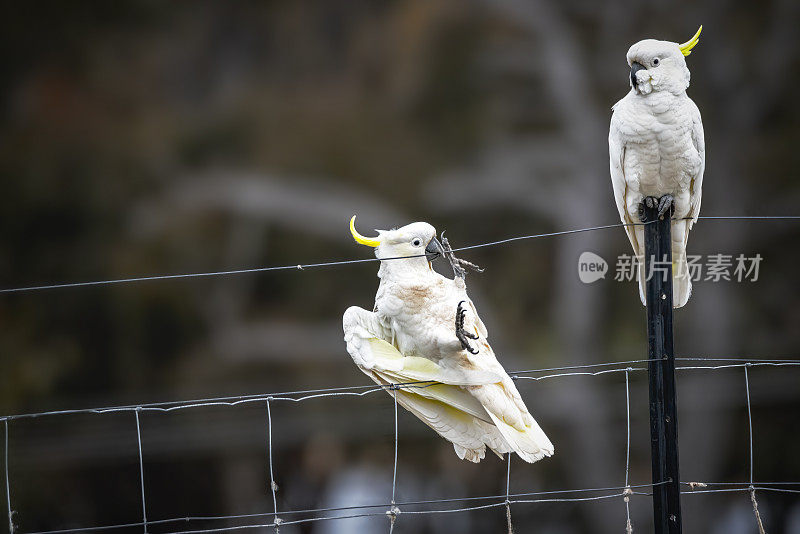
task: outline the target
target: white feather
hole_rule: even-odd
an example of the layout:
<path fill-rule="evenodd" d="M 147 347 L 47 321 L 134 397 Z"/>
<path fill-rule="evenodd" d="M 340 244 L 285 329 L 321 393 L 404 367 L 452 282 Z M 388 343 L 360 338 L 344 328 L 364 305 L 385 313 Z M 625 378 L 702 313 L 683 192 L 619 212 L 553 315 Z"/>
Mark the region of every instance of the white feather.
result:
<path fill-rule="evenodd" d="M 664 41 L 645 40 L 633 45 L 628 53 L 629 64 L 636 62 L 647 68 L 637 71 L 637 85 L 614 106 L 609 133 L 610 174 L 616 205 L 622 222 L 628 224 L 639 222 L 638 206 L 646 196 L 660 197 L 670 193 L 674 198 L 674 212 L 672 225 L 673 283 L 673 305 L 678 308 L 686 304 L 691 293 L 691 281 L 686 270 L 686 247 L 689 231 L 699 216 L 705 160 L 705 144 L 701 117 L 697 105 L 685 94 L 689 83 L 689 71 L 677 44 Z M 626 231 L 635 255 L 644 258 L 643 226 L 627 226 Z M 646 273 L 642 270 L 639 274 L 640 297 L 644 304 L 644 285 Z"/>
<path fill-rule="evenodd" d="M 381 281 L 376 297 L 374 313 L 354 306 L 344 313 L 343 325 L 348 351 L 360 369 L 379 384 L 407 384 L 400 389 L 389 391 L 399 403 L 454 445 L 455 452 L 460 458 L 475 462 L 484 458 L 486 446 L 498 455 L 513 451 L 526 461 L 532 462 L 553 454 L 553 446 L 527 409 L 511 379 L 497 360 L 487 340 L 487 331 L 468 296 L 462 279 L 449 280 L 432 270 L 423 256 L 382 262 L 379 272 Z M 400 229 L 380 232 L 381 243 L 376 252 L 379 258 L 420 255 L 410 244 L 418 239 L 427 244 L 435 235 L 435 229 L 425 223 L 415 223 Z M 455 334 L 456 310 L 461 302 L 467 313 L 464 326 L 466 331 L 479 337 L 471 343 L 479 352 L 472 355 L 464 349 Z"/>

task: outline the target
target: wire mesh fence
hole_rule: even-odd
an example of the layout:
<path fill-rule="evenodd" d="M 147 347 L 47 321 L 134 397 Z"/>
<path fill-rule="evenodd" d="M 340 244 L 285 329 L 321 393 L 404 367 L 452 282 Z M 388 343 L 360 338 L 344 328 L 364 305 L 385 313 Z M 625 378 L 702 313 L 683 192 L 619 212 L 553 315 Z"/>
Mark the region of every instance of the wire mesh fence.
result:
<path fill-rule="evenodd" d="M 409 382 L 385 385 L 361 385 L 247 395 L 61 410 L 0 416 L 4 427 L 4 473 L 9 534 L 60 534 L 141 528 L 146 534 L 149 527 L 162 526 L 171 534 L 194 534 L 271 528 L 317 522 L 364 518 L 387 521 L 390 534 L 404 515 L 453 514 L 498 508 L 504 510 L 509 532 L 513 531 L 513 509 L 524 505 L 621 499 L 624 505 L 626 532 L 634 532 L 631 517 L 632 498 L 651 495 L 652 488 L 672 482 L 665 480 L 631 483 L 631 408 L 630 375 L 648 370 L 646 365 L 656 360 L 643 359 L 523 370 L 509 373 L 515 381 L 538 381 L 577 376 L 595 377 L 611 374 L 624 374 L 626 406 L 626 439 L 624 485 L 523 492 L 511 492 L 512 461 L 508 453 L 504 494 L 421 500 L 397 501 L 398 473 L 398 453 L 401 435 L 395 392 L 400 389 L 412 390 L 432 386 L 433 382 Z M 20 532 L 16 529 L 13 502 L 13 473 L 9 465 L 9 436 L 15 421 L 48 417 L 67 417 L 80 414 L 103 414 L 132 412 L 137 437 L 139 486 L 141 497 L 141 520 L 136 522 L 84 526 L 55 530 Z M 170 412 L 219 406 L 233 407 L 245 404 L 264 405 L 267 419 L 266 452 L 272 510 L 246 514 L 148 518 L 147 466 L 141 449 L 148 436 L 143 434 L 140 420 L 150 412 Z M 273 463 L 273 433 L 281 430 L 273 428 L 273 410 L 283 403 L 299 403 L 335 397 L 357 397 L 366 402 L 381 391 L 387 392 L 393 402 L 393 431 L 394 441 L 391 492 L 382 502 L 334 507 L 279 510 L 277 494 L 281 468 Z M 750 369 L 757 367 L 784 367 L 798 370 L 800 360 L 751 358 L 678 357 L 676 371 L 691 372 L 742 369 L 748 417 L 749 459 L 749 481 L 707 481 L 683 482 L 682 495 L 699 495 L 715 493 L 746 493 L 752 505 L 754 519 L 760 532 L 765 532 L 756 497 L 757 491 L 800 495 L 800 481 L 765 482 L 756 480 L 753 455 L 754 440 L 750 391 Z M 170 279 L 229 275 L 269 271 L 283 271 L 377 261 L 370 258 L 298 265 L 186 274 L 164 275 L 1 289 L 0 293 L 13 293 Z M 613 224 L 565 231 L 521 236 L 453 249 L 457 251 L 498 245 L 521 240 L 564 235 L 624 226 Z M 704 219 L 800 219 L 800 216 L 772 217 L 700 217 Z M 201 528 L 196 526 L 216 522 L 234 524 Z"/>
<path fill-rule="evenodd" d="M 433 383 L 427 382 L 392 384 L 386 387 L 357 385 L 345 387 L 244 396 L 222 397 L 121 406 L 97 407 L 2 416 L 5 433 L 5 473 L 9 532 L 21 534 L 61 534 L 97 531 L 111 531 L 141 527 L 144 533 L 154 526 L 179 527 L 166 531 L 175 534 L 193 534 L 247 530 L 255 528 L 275 528 L 314 522 L 361 518 L 388 518 L 389 530 L 406 515 L 469 513 L 473 511 L 497 508 L 505 509 L 508 525 L 512 526 L 514 507 L 534 504 L 595 501 L 622 499 L 626 513 L 626 530 L 632 531 L 630 511 L 632 497 L 649 496 L 653 487 L 667 483 L 663 481 L 630 483 L 631 412 L 630 375 L 648 370 L 644 365 L 652 361 L 647 359 L 515 371 L 511 374 L 513 379 L 538 381 L 577 376 L 598 376 L 614 373 L 625 374 L 626 440 L 624 485 L 588 488 L 554 489 L 545 491 L 512 493 L 510 489 L 511 457 L 507 459 L 505 494 L 396 502 L 398 462 L 397 456 L 401 435 L 396 402 L 392 393 L 398 389 L 425 388 Z M 48 417 L 63 417 L 79 414 L 105 414 L 118 412 L 132 413 L 138 442 L 139 480 L 141 491 L 141 521 L 106 525 L 92 525 L 54 530 L 21 533 L 14 527 L 13 497 L 8 461 L 8 436 L 15 420 Z M 265 407 L 268 430 L 266 437 L 266 458 L 273 509 L 259 513 L 228 515 L 175 517 L 148 519 L 146 466 L 142 454 L 142 442 L 148 437 L 141 432 L 140 419 L 148 412 L 167 412 L 216 406 L 234 406 L 258 402 Z M 283 403 L 297 403 L 342 396 L 361 397 L 365 401 L 381 391 L 386 391 L 393 402 L 394 454 L 391 495 L 383 502 L 339 507 L 282 510 L 278 508 L 277 492 L 280 467 L 273 464 L 273 431 L 273 409 Z M 757 367 L 785 367 L 797 370 L 800 366 L 800 360 L 679 357 L 676 371 L 689 372 L 742 369 L 744 377 L 743 391 L 748 409 L 749 435 L 749 481 L 719 481 L 685 482 L 682 494 L 737 493 L 749 494 L 757 524 L 763 529 L 757 506 L 756 492 L 800 494 L 800 481 L 759 481 L 754 478 L 752 418 L 749 369 Z M 240 524 L 205 528 L 189 528 L 192 524 L 236 521 Z"/>

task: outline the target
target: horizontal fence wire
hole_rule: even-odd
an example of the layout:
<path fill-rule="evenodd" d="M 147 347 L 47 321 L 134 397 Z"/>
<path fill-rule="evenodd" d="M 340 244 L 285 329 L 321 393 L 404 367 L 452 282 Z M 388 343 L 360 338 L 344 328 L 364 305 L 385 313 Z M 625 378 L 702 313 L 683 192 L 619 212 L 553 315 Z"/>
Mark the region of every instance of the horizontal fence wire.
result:
<path fill-rule="evenodd" d="M 425 253 L 418 255 L 384 258 L 365 258 L 346 260 L 337 260 L 312 263 L 250 268 L 231 270 L 132 277 L 91 281 L 48 284 L 0 289 L 0 294 L 17 293 L 56 289 L 111 285 L 139 282 L 178 279 L 201 278 L 280 271 L 302 271 L 308 269 L 356 264 L 380 261 L 398 260 L 421 257 L 425 257 Z M 645 226 L 656 221 L 637 223 L 618 223 L 552 232 L 518 236 L 487 242 L 455 248 L 451 251 L 456 252 L 496 246 L 524 240 L 561 236 L 601 230 L 631 226 Z M 800 215 L 787 215 L 785 216 L 699 216 L 699 220 L 800 220 Z"/>
<path fill-rule="evenodd" d="M 394 497 L 397 480 L 397 457 L 395 453 L 391 501 L 371 504 L 278 511 L 274 492 L 276 488 L 272 459 L 272 420 L 270 408 L 277 401 L 300 402 L 313 399 L 349 395 L 363 396 L 375 392 L 426 387 L 434 384 L 429 382 L 390 384 L 384 387 L 354 386 L 312 390 L 304 390 L 238 397 L 222 397 L 114 407 L 78 409 L 3 416 L 6 433 L 6 458 L 8 454 L 8 425 L 11 420 L 78 414 L 96 414 L 135 411 L 139 446 L 140 478 L 142 486 L 142 521 L 127 523 L 31 532 L 24 534 L 68 534 L 82 532 L 108 531 L 141 527 L 147 532 L 147 527 L 228 521 L 271 519 L 269 523 L 252 523 L 173 531 L 168 534 L 195 534 L 247 530 L 255 528 L 271 528 L 322 521 L 375 517 L 389 517 L 391 524 L 403 515 L 448 514 L 505 507 L 511 524 L 511 505 L 546 503 L 572 503 L 623 498 L 626 506 L 626 520 L 630 526 L 630 496 L 650 496 L 652 488 L 669 482 L 629 484 L 630 456 L 630 398 L 628 377 L 631 372 L 645 371 L 647 367 L 635 367 L 655 360 L 643 359 L 523 370 L 512 373 L 512 378 L 537 380 L 573 376 L 598 376 L 608 373 L 625 373 L 627 443 L 626 444 L 625 486 L 567 489 L 514 493 L 510 492 L 510 462 L 506 475 L 506 494 L 395 502 Z M 237 515 L 191 516 L 148 520 L 145 513 L 144 466 L 141 456 L 142 436 L 139 427 L 139 414 L 148 411 L 163 411 L 221 405 L 234 406 L 245 402 L 263 402 L 267 407 L 268 422 L 269 474 L 273 500 L 273 511 Z M 800 494 L 800 481 L 756 482 L 749 482 L 685 482 L 682 494 L 729 493 L 750 493 L 755 504 L 755 491 L 794 494 Z M 676 370 L 710 370 L 778 366 L 800 366 L 800 359 L 725 358 L 677 357 L 678 362 L 728 362 L 721 365 L 676 366 Z M 395 414 L 394 422 L 395 452 L 398 443 L 399 433 Z M 457 508 L 424 508 L 429 506 L 450 504 Z M 9 519 L 12 515 L 10 484 L 8 494 Z M 8 464 L 6 460 L 6 481 L 8 481 Z"/>
<path fill-rule="evenodd" d="M 36 418 L 40 417 L 82 414 L 98 414 L 119 412 L 140 411 L 170 412 L 185 409 L 216 406 L 233 406 L 250 403 L 262 403 L 282 401 L 291 402 L 300 402 L 316 398 L 351 396 L 362 397 L 376 392 L 394 389 L 412 389 L 429 387 L 437 383 L 429 381 L 416 381 L 385 385 L 356 385 L 328 388 L 235 396 L 214 397 L 181 401 L 171 401 L 113 406 L 70 409 L 8 415 L 0 416 L 0 421 Z M 523 370 L 508 372 L 512 379 L 517 380 L 523 379 L 538 380 L 572 376 L 599 376 L 604 374 L 646 371 L 647 367 L 631 367 L 632 364 L 644 364 L 658 360 L 648 359 L 578 365 Z M 686 361 L 733 362 L 729 364 L 708 366 L 676 366 L 676 370 L 716 370 L 730 368 L 769 366 L 800 366 L 800 359 L 760 359 L 676 357 L 675 361 Z M 580 371 L 580 369 L 593 369 L 618 366 L 614 368 L 591 371 Z M 531 376 L 539 373 L 552 373 L 539 376 Z"/>
<path fill-rule="evenodd" d="M 108 285 L 150 281 L 223 276 L 278 271 L 302 271 L 308 269 L 385 261 L 400 260 L 427 256 L 424 254 L 407 256 L 382 258 L 365 258 L 346 260 L 337 260 L 312 263 L 218 271 L 191 273 L 158 275 L 82 282 L 63 283 L 0 289 L 0 293 L 18 293 L 44 290 Z M 547 233 L 525 235 L 489 242 L 455 248 L 453 252 L 496 246 L 517 241 L 574 234 L 605 229 L 629 226 L 651 224 L 652 223 L 620 223 Z"/>
<path fill-rule="evenodd" d="M 504 506 L 507 496 L 510 504 L 560 502 L 579 502 L 619 497 L 628 489 L 650 489 L 667 483 L 666 481 L 661 483 L 598 488 L 590 488 L 502 494 L 487 496 L 436 499 L 390 503 L 382 503 L 336 507 L 281 511 L 280 513 L 270 512 L 217 516 L 189 516 L 147 521 L 146 525 L 150 526 L 191 522 L 206 522 L 245 519 L 259 519 L 268 517 L 331 512 L 365 510 L 380 508 L 421 506 L 436 504 L 463 503 L 479 501 L 498 501 L 485 505 L 480 505 L 428 510 L 402 510 L 395 513 L 408 515 L 419 514 L 452 513 L 480 509 L 487 507 Z M 146 526 L 144 521 L 100 526 L 30 532 L 26 534 L 64 534 L 83 531 L 97 531 Z M 259 526 L 276 526 L 274 522 L 267 525 L 241 525 L 229 527 L 221 527 L 220 530 L 234 530 L 238 528 L 253 528 Z M 327 520 L 342 519 L 361 516 L 342 515 L 311 518 L 313 520 Z M 586 497 L 571 497 L 567 495 L 604 492 L 606 494 Z M 277 526 L 285 525 L 303 521 L 308 519 L 281 520 Z M 651 493 L 644 491 L 630 491 L 626 494 L 650 497 Z M 371 516 L 385 516 L 385 512 L 367 514 Z"/>

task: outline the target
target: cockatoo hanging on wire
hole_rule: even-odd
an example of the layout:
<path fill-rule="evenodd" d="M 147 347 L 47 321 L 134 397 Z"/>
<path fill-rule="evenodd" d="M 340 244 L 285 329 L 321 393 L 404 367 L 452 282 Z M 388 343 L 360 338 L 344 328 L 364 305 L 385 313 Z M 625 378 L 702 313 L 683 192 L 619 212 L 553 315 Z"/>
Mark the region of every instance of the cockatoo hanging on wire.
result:
<path fill-rule="evenodd" d="M 378 275 L 380 282 L 373 311 L 354 306 L 347 309 L 343 317 L 344 337 L 348 351 L 359 368 L 396 398 L 397 402 L 453 444 L 458 457 L 475 463 L 484 458 L 486 447 L 499 455 L 514 451 L 525 461 L 534 462 L 554 453 L 553 445 L 528 411 L 513 381 L 497 360 L 487 340 L 487 331 L 466 291 L 463 265 L 476 267 L 454 257 L 446 240 L 438 241 L 434 227 L 424 222 L 416 222 L 395 230 L 379 231 L 378 238 L 367 238 L 357 232 L 354 225 L 355 215 L 350 222 L 351 233 L 358 243 L 376 248 L 375 255 L 381 260 Z M 434 272 L 430 262 L 440 255 L 448 257 L 456 273 L 452 280 Z"/>
<path fill-rule="evenodd" d="M 627 51 L 627 60 L 630 67 L 630 92 L 614 105 L 609 135 L 610 171 L 617 208 L 636 256 L 641 260 L 644 256 L 644 226 L 632 224 L 644 221 L 644 206 L 658 207 L 659 217 L 671 216 L 673 276 L 673 305 L 677 308 L 686 304 L 691 294 L 691 283 L 686 254 L 687 235 L 699 216 L 705 160 L 704 132 L 700 113 L 696 105 L 686 94 L 691 79 L 685 59 L 698 42 L 702 29 L 701 25 L 696 34 L 684 44 L 648 39 L 635 44 Z M 639 277 L 640 297 L 645 304 L 645 272 L 640 262 Z"/>

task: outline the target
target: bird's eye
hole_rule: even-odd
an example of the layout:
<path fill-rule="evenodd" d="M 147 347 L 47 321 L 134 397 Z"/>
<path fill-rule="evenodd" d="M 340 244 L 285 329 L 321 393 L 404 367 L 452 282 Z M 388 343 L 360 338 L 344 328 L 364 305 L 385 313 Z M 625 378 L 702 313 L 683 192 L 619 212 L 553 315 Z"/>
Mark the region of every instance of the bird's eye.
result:
<path fill-rule="evenodd" d="M 659 58 L 654 58 L 652 61 L 652 65 L 654 66 L 658 66 L 660 62 Z"/>
<path fill-rule="evenodd" d="M 412 242 L 413 247 L 417 247 L 421 246 L 422 242 L 419 238 L 414 238 Z"/>

